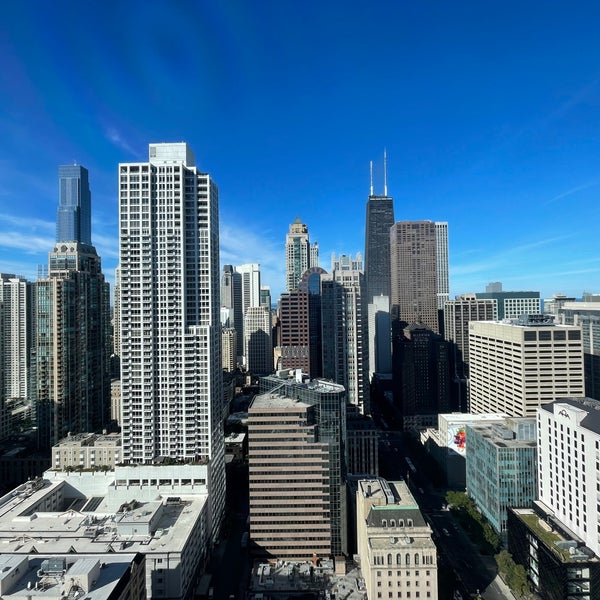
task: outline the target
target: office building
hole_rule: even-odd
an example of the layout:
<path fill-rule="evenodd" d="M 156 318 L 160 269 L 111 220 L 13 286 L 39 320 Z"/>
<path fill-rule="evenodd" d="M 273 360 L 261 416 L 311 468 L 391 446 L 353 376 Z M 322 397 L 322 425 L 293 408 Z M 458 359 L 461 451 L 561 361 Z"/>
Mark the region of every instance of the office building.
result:
<path fill-rule="evenodd" d="M 321 380 L 303 381 L 300 372 L 293 373 L 285 372 L 260 379 L 260 395 L 255 397 L 248 411 L 250 510 L 250 537 L 256 553 L 267 554 L 280 559 L 310 559 L 315 555 L 319 557 L 340 556 L 344 550 L 345 530 L 345 506 L 343 486 L 345 479 L 345 440 L 346 434 L 345 391 L 342 386 Z"/>
<path fill-rule="evenodd" d="M 407 598 L 438 599 L 437 550 L 432 538 L 432 529 L 425 520 L 405 481 L 388 482 L 381 478 L 359 480 L 356 498 L 358 552 L 368 598 Z"/>
<path fill-rule="evenodd" d="M 237 366 L 237 331 L 231 327 L 224 327 L 222 330 L 222 369 L 228 372 L 232 372 L 236 370 Z"/>
<path fill-rule="evenodd" d="M 547 315 L 528 315 L 519 320 L 505 321 L 470 321 L 469 328 L 470 413 L 502 412 L 514 417 L 534 416 L 540 405 L 564 396 L 579 397 L 584 396 L 583 363 L 583 351 L 580 326 L 554 325 L 552 317 Z"/>
<path fill-rule="evenodd" d="M 363 262 L 361 253 L 359 251 L 354 258 L 350 255 L 342 254 L 338 257 L 335 253 L 332 253 L 331 262 L 331 271 L 363 271 Z"/>
<path fill-rule="evenodd" d="M 269 308 L 258 306 L 251 306 L 245 311 L 244 322 L 244 349 L 245 365 L 248 372 L 257 375 L 265 375 L 273 372 L 274 366 L 271 319 L 271 312 Z"/>
<path fill-rule="evenodd" d="M 508 514 L 508 548 L 516 561 L 524 566 L 537 594 L 543 599 L 560 600 L 567 598 L 596 598 L 600 596 L 600 541 L 598 535 L 600 524 L 600 511 L 597 498 L 598 462 L 600 454 L 600 402 L 592 399 L 563 397 L 540 407 L 537 411 L 538 443 L 538 499 L 531 508 L 510 510 Z"/>
<path fill-rule="evenodd" d="M 445 304 L 449 299 L 449 262 L 448 239 L 448 222 L 435 222 L 436 248 L 437 284 L 437 306 L 439 311 L 443 311 Z"/>
<path fill-rule="evenodd" d="M 260 268 L 258 263 L 249 263 L 241 265 L 235 267 L 235 271 L 241 275 L 241 290 L 242 310 L 245 315 L 248 308 L 261 306 L 260 297 L 260 292 L 261 288 L 260 281 Z"/>
<path fill-rule="evenodd" d="M 311 267 L 318 267 L 318 245 L 316 242 L 311 246 L 308 229 L 307 225 L 302 223 L 301 219 L 298 216 L 293 223 L 289 225 L 289 232 L 286 236 L 286 291 L 291 292 L 297 290 L 301 279 L 304 272 Z"/>
<path fill-rule="evenodd" d="M 37 553 L 19 555 L 7 554 L 0 555 L 0 592 L 5 600 L 18 600 L 35 596 L 39 600 L 56 600 L 83 597 L 92 598 L 96 600 L 118 600 L 126 598 L 133 600 L 146 600 L 145 571 L 145 560 L 143 555 L 134 553 L 118 555 L 107 553 L 99 554 L 92 557 L 69 554 L 58 555 L 50 551 L 41 555 Z"/>
<path fill-rule="evenodd" d="M 319 374 L 311 370 L 310 324 L 309 319 L 309 296 L 307 292 L 296 291 L 281 294 L 278 313 L 279 319 L 280 345 L 280 368 L 285 369 L 299 369 L 313 377 Z"/>
<path fill-rule="evenodd" d="M 237 335 L 237 342 L 236 353 L 237 357 L 243 357 L 243 320 L 244 314 L 242 298 L 242 277 L 232 265 L 224 265 L 221 281 L 221 324 L 225 327 L 235 328 Z"/>
<path fill-rule="evenodd" d="M 259 305 L 272 309 L 272 303 L 271 290 L 269 286 L 262 286 L 261 284 L 260 291 L 260 301 Z"/>
<path fill-rule="evenodd" d="M 123 462 L 129 465 L 151 465 L 167 458 L 181 462 L 200 474 L 191 478 L 206 481 L 209 501 L 208 540 L 216 539 L 222 518 L 225 496 L 225 473 L 222 410 L 223 405 L 220 308 L 219 301 L 219 245 L 218 190 L 211 177 L 196 167 L 191 149 L 184 143 L 149 144 L 149 161 L 144 163 L 123 163 L 119 165 L 120 210 L 122 432 L 123 440 Z M 157 470 L 154 479 L 162 477 Z"/>
<path fill-rule="evenodd" d="M 579 302 L 565 301 L 558 309 L 557 322 L 567 325 L 575 325 L 581 327 L 584 358 L 585 396 L 592 398 L 600 399 L 600 302 L 595 301 Z"/>
<path fill-rule="evenodd" d="M 56 242 L 78 242 L 92 246 L 91 229 L 91 195 L 87 169 L 79 165 L 59 166 L 59 202 L 57 211 L 56 232 Z"/>
<path fill-rule="evenodd" d="M 379 450 L 379 431 L 371 416 L 359 414 L 360 412 L 355 406 L 347 405 L 346 423 L 347 439 L 346 443 L 347 453 L 347 470 L 348 474 L 360 475 L 379 475 L 379 470 L 378 456 Z"/>
<path fill-rule="evenodd" d="M 544 299 L 543 304 L 543 310 L 544 314 L 548 314 L 553 315 L 557 320 L 561 308 L 568 302 L 576 302 L 576 297 L 568 297 L 563 294 L 555 294 L 550 298 Z"/>
<path fill-rule="evenodd" d="M 395 337 L 393 343 L 393 365 L 394 401 L 400 410 L 404 429 L 408 431 L 437 425 L 439 413 L 447 413 L 451 410 L 450 345 L 438 335 L 420 323 L 415 323 L 404 328 L 401 335 Z"/>
<path fill-rule="evenodd" d="M 387 158 L 384 152 L 384 195 L 374 195 L 372 168 L 371 162 L 371 174 L 370 191 L 366 207 L 365 232 L 365 254 L 364 269 L 366 284 L 366 304 L 372 303 L 374 297 L 385 295 L 389 298 L 391 293 L 390 264 L 390 229 L 394 223 L 394 213 L 393 198 L 388 196 L 387 185 Z"/>
<path fill-rule="evenodd" d="M 55 591 L 55 598 L 104 598 L 122 600 L 127 596 L 127 587 L 110 588 L 110 576 L 115 574 L 111 563 L 127 561 L 131 566 L 131 575 L 136 582 L 130 598 L 146 598 L 186 600 L 192 596 L 202 568 L 207 560 L 208 514 L 206 492 L 206 481 L 193 477 L 194 471 L 192 465 L 173 465 L 167 469 L 156 467 L 117 467 L 117 471 L 106 470 L 88 471 L 47 471 L 44 476 L 23 484 L 0 499 L 3 509 L 0 519 L 0 541 L 3 553 L 12 561 L 51 554 L 54 558 L 65 557 L 68 563 L 82 560 L 89 569 L 89 576 L 80 570 L 76 582 L 65 578 L 61 567 L 61 575 L 28 571 L 24 586 L 31 582 L 27 595 L 42 597 Z M 49 576 L 44 583 L 54 578 L 54 587 L 40 586 L 35 591 L 35 580 L 42 575 Z M 7 596 L 17 600 L 24 595 Z M 81 590 L 70 588 L 72 582 Z M 19 579 L 7 577 L 9 582 Z"/>
<path fill-rule="evenodd" d="M 496 312 L 496 305 L 492 299 L 477 299 L 474 294 L 464 294 L 455 300 L 446 302 L 444 309 L 444 337 L 452 343 L 453 359 L 455 370 L 455 376 L 460 379 L 468 378 L 469 350 L 469 321 L 492 321 Z"/>
<path fill-rule="evenodd" d="M 531 418 L 507 419 L 502 423 L 470 423 L 466 428 L 466 437 L 469 447 L 466 453 L 466 486 L 468 494 L 474 501 L 481 512 L 496 531 L 505 539 L 507 527 L 507 509 L 513 507 L 530 507 L 531 503 L 537 499 L 537 452 L 536 419 Z"/>
<path fill-rule="evenodd" d="M 24 278 L 9 274 L 0 274 L 0 441 L 10 433 L 12 425 L 12 412 L 27 409 L 31 415 L 30 396 L 30 359 L 32 343 L 32 284 Z"/>
<path fill-rule="evenodd" d="M 110 375 L 111 335 L 109 286 L 102 273 L 101 260 L 94 247 L 89 242 L 90 221 L 89 188 L 86 201 L 87 171 L 81 167 L 75 168 L 83 177 L 79 183 L 76 177 L 61 179 L 61 201 L 65 204 L 59 210 L 57 236 L 62 237 L 49 254 L 48 276 L 36 281 L 34 291 L 34 316 L 33 363 L 35 387 L 35 420 L 38 428 L 40 448 L 48 448 L 70 433 L 101 431 L 110 425 Z M 74 206 L 79 185 L 82 193 L 81 208 Z M 73 210 L 67 215 L 66 207 Z"/>
<path fill-rule="evenodd" d="M 372 301 L 368 306 L 368 331 L 369 353 L 369 379 L 370 381 L 375 373 L 387 375 L 392 373 L 392 361 L 391 318 L 389 306 L 389 298 L 385 296 L 375 296 Z"/>
<path fill-rule="evenodd" d="M 368 338 L 367 334 L 368 318 L 365 290 L 364 276 L 361 271 L 337 270 L 330 274 L 321 276 L 321 293 L 323 376 L 345 387 L 349 403 L 358 407 L 363 414 L 370 414 L 369 385 Z"/>
<path fill-rule="evenodd" d="M 437 264 L 436 227 L 435 223 L 430 221 L 406 221 L 395 223 L 390 231 L 391 275 L 391 295 L 392 317 L 402 327 L 417 322 L 422 323 L 435 333 L 439 333 Z"/>
<path fill-rule="evenodd" d="M 479 300 L 492 299 L 496 304 L 496 311 L 494 315 L 494 320 L 515 319 L 527 314 L 541 314 L 541 303 L 539 291 L 502 291 L 502 286 L 501 282 L 495 282 L 490 284 L 486 288 L 486 292 L 479 292 L 475 293 L 475 298 Z"/>

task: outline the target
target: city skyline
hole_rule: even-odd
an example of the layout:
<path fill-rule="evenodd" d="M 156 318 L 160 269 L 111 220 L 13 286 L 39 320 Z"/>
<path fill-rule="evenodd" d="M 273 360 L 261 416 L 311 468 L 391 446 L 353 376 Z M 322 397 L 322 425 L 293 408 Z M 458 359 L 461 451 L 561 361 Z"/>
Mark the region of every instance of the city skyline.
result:
<path fill-rule="evenodd" d="M 135 2 L 118 18 L 110 11 L 84 6 L 69 12 L 65 3 L 52 6 L 8 6 L 5 17 L 5 35 L 0 43 L 5 65 L 0 98 L 2 146 L 0 153 L 0 271 L 35 278 L 38 266 L 46 263 L 55 235 L 57 197 L 56 168 L 74 162 L 88 168 L 93 199 L 93 241 L 111 284 L 118 256 L 118 162 L 143 161 L 150 142 L 184 140 L 196 149 L 197 165 L 220 182 L 221 264 L 260 263 L 262 283 L 271 287 L 274 302 L 285 287 L 285 235 L 296 216 L 309 227 L 311 240 L 319 244 L 321 266 L 328 270 L 330 253 L 364 254 L 365 209 L 370 187 L 369 162 L 374 161 L 374 194 L 384 193 L 383 152 L 387 149 L 387 187 L 397 220 L 448 221 L 451 295 L 482 291 L 489 281 L 502 281 L 506 290 L 539 289 L 543 298 L 560 292 L 577 297 L 600 288 L 600 255 L 595 232 L 600 184 L 598 170 L 600 123 L 595 117 L 600 96 L 598 61 L 600 42 L 594 29 L 600 7 L 585 2 L 575 11 L 557 2 L 546 4 L 508 2 L 497 8 L 464 1 L 450 5 L 376 3 L 368 9 L 356 2 L 252 7 L 239 3 L 169 7 L 159 2 L 138 12 Z M 27 168 L 33 156 L 36 169 Z"/>

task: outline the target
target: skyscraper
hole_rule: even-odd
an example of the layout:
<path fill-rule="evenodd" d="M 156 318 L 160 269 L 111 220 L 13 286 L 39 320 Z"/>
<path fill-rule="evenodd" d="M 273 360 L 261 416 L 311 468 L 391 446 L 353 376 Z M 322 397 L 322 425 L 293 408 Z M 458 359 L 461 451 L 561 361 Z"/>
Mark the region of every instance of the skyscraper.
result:
<path fill-rule="evenodd" d="M 293 223 L 289 227 L 289 232 L 286 236 L 286 290 L 289 292 L 297 290 L 303 273 L 310 267 L 314 267 L 318 266 L 318 245 L 316 242 L 311 246 L 309 238 L 308 226 L 302 222 L 298 216 Z"/>
<path fill-rule="evenodd" d="M 110 419 L 110 291 L 101 269 L 101 261 L 94 246 L 82 242 L 65 240 L 56 244 L 49 256 L 48 277 L 36 280 L 34 296 L 34 322 L 33 362 L 35 387 L 35 415 L 41 448 L 48 448 L 70 433 L 94 432 L 108 427 Z"/>
<path fill-rule="evenodd" d="M 402 221 L 394 224 L 391 230 L 391 294 L 392 318 L 404 325 L 419 322 L 439 334 L 438 303 L 437 261 L 436 224 L 431 221 Z"/>
<path fill-rule="evenodd" d="M 322 317 L 322 328 L 323 376 L 332 380 L 346 388 L 348 402 L 358 407 L 363 414 L 370 414 L 368 339 L 367 333 L 368 321 L 367 306 L 364 295 L 365 291 L 364 275 L 361 270 L 336 270 L 330 275 L 322 275 L 321 279 L 322 293 L 321 297 Z M 336 266 L 334 260 L 331 267 Z"/>
<path fill-rule="evenodd" d="M 242 357 L 243 353 L 243 315 L 242 292 L 242 277 L 232 265 L 224 265 L 221 283 L 221 303 L 222 311 L 226 316 L 221 319 L 224 326 L 233 328 L 237 331 L 236 342 L 236 357 Z"/>
<path fill-rule="evenodd" d="M 258 263 L 250 263 L 241 265 L 235 267 L 236 272 L 241 275 L 241 283 L 242 309 L 244 314 L 249 307 L 256 307 L 260 306 L 260 268 Z"/>
<path fill-rule="evenodd" d="M 394 223 L 394 214 L 393 199 L 387 195 L 387 183 L 384 188 L 384 195 L 374 195 L 372 184 L 366 208 L 365 245 L 365 265 L 364 269 L 366 282 L 366 298 L 367 304 L 372 303 L 375 296 L 385 296 L 390 297 L 390 229 Z"/>
<path fill-rule="evenodd" d="M 260 395 L 253 400 L 248 412 L 250 515 L 251 519 L 250 534 L 257 551 L 284 559 L 293 558 L 308 559 L 315 554 L 319 557 L 342 554 L 346 527 L 344 490 L 343 485 L 346 475 L 345 452 L 346 432 L 346 408 L 344 387 L 330 382 L 313 378 L 308 385 L 299 378 L 287 379 L 273 375 L 259 379 Z"/>
<path fill-rule="evenodd" d="M 91 195 L 89 185 L 87 168 L 77 165 L 59 167 L 59 203 L 57 211 L 56 236 L 56 242 L 62 242 L 73 241 L 91 245 Z"/>
<path fill-rule="evenodd" d="M 436 246 L 437 285 L 437 304 L 438 310 L 443 311 L 445 302 L 449 300 L 449 263 L 448 240 L 448 222 L 435 222 Z"/>
<path fill-rule="evenodd" d="M 120 212 L 121 321 L 121 368 L 123 457 L 125 464 L 151 464 L 162 456 L 190 463 L 208 462 L 208 485 L 212 533 L 218 530 L 224 504 L 225 477 L 222 412 L 221 333 L 219 295 L 219 243 L 218 190 L 210 175 L 202 172 L 195 166 L 193 153 L 186 143 L 149 144 L 149 162 L 119 164 Z"/>
<path fill-rule="evenodd" d="M 244 318 L 244 347 L 245 365 L 248 371 L 253 374 L 266 375 L 272 373 L 274 364 L 272 338 L 271 311 L 267 307 L 255 306 L 251 306 L 245 311 Z"/>
<path fill-rule="evenodd" d="M 8 274 L 0 274 L 0 440 L 9 433 L 9 420 L 8 416 L 13 408 L 28 406 L 30 401 L 30 360 L 32 341 L 32 284 L 23 278 Z"/>

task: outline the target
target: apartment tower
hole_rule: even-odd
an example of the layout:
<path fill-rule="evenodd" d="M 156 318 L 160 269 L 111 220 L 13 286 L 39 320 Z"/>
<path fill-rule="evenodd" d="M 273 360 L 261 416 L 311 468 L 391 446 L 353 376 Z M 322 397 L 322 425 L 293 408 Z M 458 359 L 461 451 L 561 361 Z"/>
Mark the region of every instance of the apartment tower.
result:
<path fill-rule="evenodd" d="M 225 497 L 224 445 L 222 415 L 222 384 L 221 333 L 219 295 L 219 243 L 218 190 L 210 175 L 202 172 L 195 166 L 193 153 L 186 143 L 149 144 L 149 161 L 144 163 L 123 163 L 119 165 L 121 301 L 121 365 L 123 460 L 126 464 L 152 464 L 163 457 L 194 464 L 208 463 L 209 518 L 213 536 L 220 523 Z"/>
<path fill-rule="evenodd" d="M 48 277 L 36 280 L 34 295 L 34 322 L 33 361 L 35 388 L 35 419 L 37 423 L 40 447 L 48 449 L 69 433 L 92 432 L 108 427 L 110 420 L 110 291 L 101 269 L 101 260 L 91 242 L 90 193 L 86 168 L 76 167 L 59 167 L 59 205 L 57 223 L 57 243 L 49 254 Z"/>
<path fill-rule="evenodd" d="M 316 242 L 311 246 L 309 238 L 308 226 L 302 222 L 298 216 L 293 223 L 289 227 L 289 232 L 286 236 L 286 291 L 291 292 L 297 290 L 303 274 L 309 267 L 314 267 L 318 266 L 318 245 Z"/>

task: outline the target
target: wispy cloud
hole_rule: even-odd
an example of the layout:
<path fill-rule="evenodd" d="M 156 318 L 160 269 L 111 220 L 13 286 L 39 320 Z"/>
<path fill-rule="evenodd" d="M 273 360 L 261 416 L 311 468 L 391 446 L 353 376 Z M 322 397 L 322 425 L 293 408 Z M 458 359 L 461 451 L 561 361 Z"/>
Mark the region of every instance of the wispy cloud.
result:
<path fill-rule="evenodd" d="M 55 242 L 54 238 L 33 236 L 11 231 L 7 232 L 0 232 L 0 247 L 22 251 L 28 254 L 39 254 L 43 255 L 52 249 Z"/>
<path fill-rule="evenodd" d="M 558 236 L 537 240 L 523 244 L 503 248 L 494 254 L 486 255 L 485 260 L 466 262 L 452 266 L 452 275 L 460 277 L 462 276 L 488 272 L 493 276 L 493 271 L 507 266 L 513 266 L 520 259 L 524 261 L 529 261 L 530 253 L 535 250 L 562 242 L 572 236 Z M 481 253 L 486 253 L 489 251 L 485 250 Z"/>
<path fill-rule="evenodd" d="M 108 127 L 105 132 L 106 139 L 116 146 L 128 153 L 135 155 L 136 153 L 131 145 L 122 135 L 115 127 Z"/>
<path fill-rule="evenodd" d="M 588 182 L 572 188 L 566 191 L 555 196 L 543 204 L 546 206 L 553 203 L 580 192 L 600 185 L 600 180 L 595 180 Z"/>
<path fill-rule="evenodd" d="M 260 263 L 261 284 L 270 286 L 275 298 L 283 289 L 285 278 L 284 246 L 280 239 L 276 241 L 264 235 L 255 234 L 247 225 L 238 225 L 230 223 L 221 223 L 220 232 L 220 256 L 222 264 L 238 265 L 248 263 Z"/>
<path fill-rule="evenodd" d="M 41 230 L 49 233 L 55 231 L 56 226 L 55 222 L 38 219 L 34 217 L 21 217 L 16 215 L 5 213 L 0 213 L 0 222 L 2 222 L 4 226 L 8 225 L 12 225 L 13 227 L 25 229 L 31 231 Z"/>

